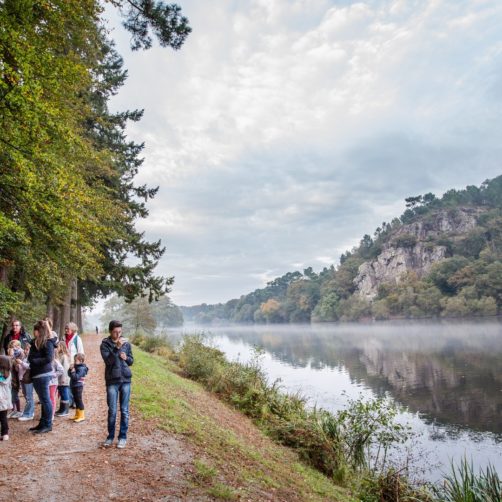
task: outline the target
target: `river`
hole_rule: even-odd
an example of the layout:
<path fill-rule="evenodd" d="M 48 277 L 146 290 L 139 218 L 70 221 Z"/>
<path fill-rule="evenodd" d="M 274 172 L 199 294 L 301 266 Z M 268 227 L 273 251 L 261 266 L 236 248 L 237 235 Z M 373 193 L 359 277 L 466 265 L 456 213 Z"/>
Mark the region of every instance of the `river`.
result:
<path fill-rule="evenodd" d="M 414 432 L 414 438 L 407 446 L 418 479 L 439 480 L 443 471 L 448 471 L 451 461 L 459 462 L 465 454 L 478 469 L 490 463 L 502 474 L 502 323 L 480 321 L 476 322 L 442 322 L 438 323 L 388 322 L 369 324 L 348 324 L 203 327 L 185 326 L 184 333 L 203 332 L 214 345 L 222 350 L 230 360 L 250 361 L 256 346 L 262 349 L 261 363 L 270 381 L 280 379 L 284 391 L 299 392 L 309 399 L 309 403 L 333 411 L 341 410 L 350 398 L 388 396 L 404 408 L 397 420 L 410 424 Z"/>

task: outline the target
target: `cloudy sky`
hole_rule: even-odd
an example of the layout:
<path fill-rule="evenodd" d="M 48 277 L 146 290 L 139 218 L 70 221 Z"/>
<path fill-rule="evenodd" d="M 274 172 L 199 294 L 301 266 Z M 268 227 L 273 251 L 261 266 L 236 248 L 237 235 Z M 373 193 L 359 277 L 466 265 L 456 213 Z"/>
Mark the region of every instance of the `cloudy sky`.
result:
<path fill-rule="evenodd" d="M 113 37 L 129 71 L 129 78 L 112 105 L 118 109 L 145 108 L 144 120 L 128 128 L 130 137 L 146 143 L 144 165 L 136 181 L 161 186 L 158 195 L 150 204 L 150 217 L 139 225 L 150 239 L 162 238 L 167 249 L 157 272 L 177 277 L 171 297 L 180 305 L 225 301 L 253 290 L 285 272 L 312 266 L 315 271 L 338 261 L 340 254 L 357 243 L 364 233 L 372 233 L 379 224 L 401 214 L 405 197 L 431 191 L 439 195 L 451 187 L 461 188 L 501 174 L 502 83 L 502 2 L 495 0 L 366 1 L 362 2 L 315 0 L 185 0 L 180 3 L 194 30 L 180 52 L 155 47 L 147 52 L 130 52 L 127 35 L 113 14 L 109 14 Z"/>

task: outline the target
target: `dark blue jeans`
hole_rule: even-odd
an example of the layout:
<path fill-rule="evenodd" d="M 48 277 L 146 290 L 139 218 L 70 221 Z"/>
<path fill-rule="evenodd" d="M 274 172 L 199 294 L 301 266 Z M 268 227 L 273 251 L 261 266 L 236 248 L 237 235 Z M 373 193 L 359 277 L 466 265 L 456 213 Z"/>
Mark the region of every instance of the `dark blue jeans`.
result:
<path fill-rule="evenodd" d="M 26 401 L 26 404 L 23 413 L 23 417 L 33 417 L 35 409 L 35 406 L 33 396 L 33 388 L 34 388 L 32 383 L 22 383 L 22 387 L 24 396 Z"/>
<path fill-rule="evenodd" d="M 59 395 L 62 402 L 69 403 L 70 399 L 70 387 L 68 386 L 59 385 L 58 388 Z"/>
<path fill-rule="evenodd" d="M 43 427 L 52 427 L 53 409 L 49 391 L 49 384 L 51 380 L 52 376 L 44 376 L 46 377 L 32 378 L 34 388 L 39 398 L 41 405 L 41 412 L 40 425 Z"/>
<path fill-rule="evenodd" d="M 117 411 L 117 402 L 120 401 L 120 426 L 118 439 L 126 439 L 127 435 L 129 419 L 129 404 L 131 385 L 130 383 L 124 383 L 120 384 L 115 384 L 107 385 L 108 422 L 108 439 L 114 440 Z"/>

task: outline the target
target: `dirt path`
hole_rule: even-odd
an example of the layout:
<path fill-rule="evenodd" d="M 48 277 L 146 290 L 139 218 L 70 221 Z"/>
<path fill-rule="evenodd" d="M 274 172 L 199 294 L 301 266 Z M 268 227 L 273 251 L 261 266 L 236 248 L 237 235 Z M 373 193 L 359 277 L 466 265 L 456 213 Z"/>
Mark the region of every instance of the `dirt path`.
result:
<path fill-rule="evenodd" d="M 186 501 L 206 501 L 211 499 L 199 492 L 192 482 L 192 464 L 194 453 L 186 442 L 155 429 L 132 411 L 127 448 L 121 451 L 114 446 L 106 450 L 100 447 L 106 436 L 106 417 L 107 411 L 104 381 L 104 365 L 99 353 L 100 336 L 84 336 L 84 344 L 87 358 L 86 362 L 90 369 L 84 393 L 84 401 L 86 408 L 86 421 L 76 425 L 67 417 L 54 419 L 53 433 L 34 435 L 27 430 L 38 421 L 22 422 L 10 420 L 10 442 L 0 442 L 0 500 L 47 501 L 117 500 L 139 501 L 143 500 Z M 40 406 L 36 406 L 36 419 L 40 411 Z"/>

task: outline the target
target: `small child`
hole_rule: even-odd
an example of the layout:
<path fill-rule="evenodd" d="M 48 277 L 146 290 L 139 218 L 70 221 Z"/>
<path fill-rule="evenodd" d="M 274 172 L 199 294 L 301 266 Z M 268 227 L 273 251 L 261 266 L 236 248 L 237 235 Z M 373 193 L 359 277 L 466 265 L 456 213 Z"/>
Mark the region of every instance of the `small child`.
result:
<path fill-rule="evenodd" d="M 16 359 L 15 363 L 17 368 L 22 390 L 26 403 L 22 416 L 18 418 L 21 421 L 26 421 L 33 420 L 34 416 L 35 407 L 33 393 L 33 384 L 30 373 L 30 366 L 28 361 L 28 357 L 30 349 L 30 344 L 26 343 L 23 352 L 23 357 Z"/>
<path fill-rule="evenodd" d="M 65 343 L 59 343 L 56 352 L 56 357 L 62 366 L 64 371 L 59 377 L 58 384 L 58 391 L 60 398 L 60 405 L 59 409 L 56 413 L 57 417 L 69 416 L 70 395 L 70 378 L 68 372 L 71 362 L 69 351 Z"/>
<path fill-rule="evenodd" d="M 11 383 L 11 367 L 12 365 L 11 358 L 7 356 L 0 356 L 0 434 L 3 441 L 9 440 L 9 428 L 7 415 L 12 406 Z"/>
<path fill-rule="evenodd" d="M 17 359 L 22 359 L 24 355 L 20 340 L 11 340 L 8 345 L 8 355 L 11 359 L 11 395 L 13 408 L 11 413 L 8 416 L 8 418 L 18 418 L 22 416 L 21 409 L 21 405 L 19 396 L 20 384 L 20 379 L 19 370 L 16 364 L 14 364 Z"/>
<path fill-rule="evenodd" d="M 53 373 L 50 381 L 49 386 L 50 399 L 52 404 L 52 408 L 53 412 L 52 416 L 53 420 L 55 415 L 56 409 L 56 393 L 58 386 L 59 381 L 59 377 L 63 374 L 64 370 L 60 362 L 56 358 L 56 353 L 52 362 Z"/>
<path fill-rule="evenodd" d="M 77 353 L 74 357 L 74 364 L 71 365 L 68 373 L 70 377 L 70 383 L 71 391 L 75 400 L 76 410 L 73 420 L 76 424 L 85 420 L 85 415 L 83 399 L 83 391 L 85 378 L 88 372 L 88 367 L 84 364 L 85 360 L 85 355 L 82 353 Z"/>

